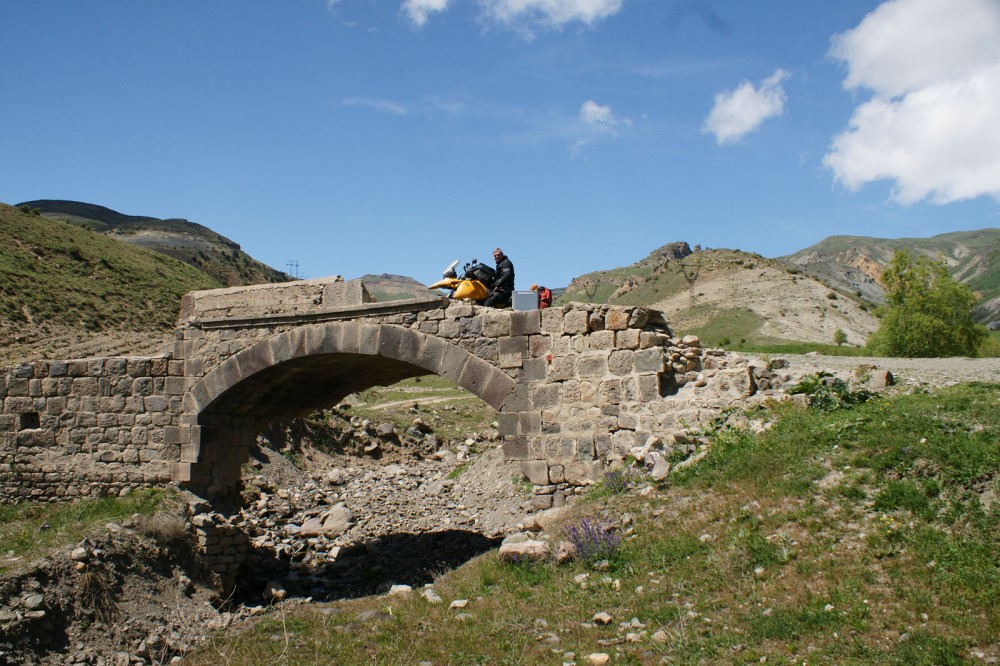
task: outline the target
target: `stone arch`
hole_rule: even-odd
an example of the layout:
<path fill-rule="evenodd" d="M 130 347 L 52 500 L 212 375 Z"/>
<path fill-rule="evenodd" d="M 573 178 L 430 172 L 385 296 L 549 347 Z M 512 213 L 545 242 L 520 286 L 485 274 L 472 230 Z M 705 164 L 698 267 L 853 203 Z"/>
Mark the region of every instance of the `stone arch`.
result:
<path fill-rule="evenodd" d="M 239 467 L 245 460 L 263 421 L 282 416 L 300 416 L 331 405 L 351 393 L 371 386 L 429 373 L 447 377 L 500 412 L 517 382 L 494 365 L 441 338 L 398 325 L 355 322 L 327 322 L 287 330 L 261 341 L 223 361 L 190 387 L 184 396 L 184 411 L 191 423 L 190 442 L 182 446 L 180 479 L 209 496 L 233 496 L 239 489 Z"/>

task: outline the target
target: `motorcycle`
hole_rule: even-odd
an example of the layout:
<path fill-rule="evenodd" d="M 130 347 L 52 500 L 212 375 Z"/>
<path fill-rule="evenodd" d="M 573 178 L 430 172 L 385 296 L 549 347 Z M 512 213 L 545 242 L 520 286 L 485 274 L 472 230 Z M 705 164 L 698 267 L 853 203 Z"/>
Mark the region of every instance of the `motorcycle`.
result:
<path fill-rule="evenodd" d="M 427 288 L 434 289 L 444 289 L 449 290 L 449 297 L 458 300 L 467 300 L 479 303 L 485 301 L 488 296 L 495 277 L 495 270 L 489 266 L 481 263 L 475 258 L 463 266 L 461 278 L 455 270 L 460 260 L 457 259 L 446 268 L 442 275 L 442 279 Z"/>

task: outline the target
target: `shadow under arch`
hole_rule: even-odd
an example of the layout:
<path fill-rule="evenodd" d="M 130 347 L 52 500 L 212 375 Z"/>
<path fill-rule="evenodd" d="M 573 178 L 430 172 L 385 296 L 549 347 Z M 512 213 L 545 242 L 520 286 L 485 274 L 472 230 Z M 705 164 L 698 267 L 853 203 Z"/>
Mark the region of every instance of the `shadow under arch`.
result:
<path fill-rule="evenodd" d="M 192 386 L 184 396 L 184 412 L 195 416 L 197 436 L 185 456 L 190 469 L 187 487 L 208 498 L 237 500 L 240 487 L 240 469 L 262 428 L 275 419 L 299 417 L 333 405 L 351 393 L 430 373 L 448 378 L 500 412 L 517 382 L 497 367 L 447 340 L 399 325 L 352 322 L 329 322 L 300 327 L 276 334 L 228 358 Z"/>

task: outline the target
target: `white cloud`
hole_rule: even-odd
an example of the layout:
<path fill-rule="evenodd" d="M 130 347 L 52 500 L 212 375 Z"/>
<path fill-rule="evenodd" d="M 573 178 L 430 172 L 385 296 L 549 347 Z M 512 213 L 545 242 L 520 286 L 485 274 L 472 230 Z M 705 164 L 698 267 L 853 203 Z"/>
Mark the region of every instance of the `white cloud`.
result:
<path fill-rule="evenodd" d="M 780 68 L 769 77 L 763 80 L 758 88 L 748 81 L 742 82 L 737 88 L 716 94 L 713 108 L 702 127 L 703 132 L 714 134 L 719 144 L 734 143 L 756 129 L 767 119 L 783 114 L 786 95 L 781 83 L 789 74 Z"/>
<path fill-rule="evenodd" d="M 573 131 L 576 137 L 570 149 L 572 155 L 579 156 L 587 145 L 599 137 L 618 137 L 619 127 L 629 128 L 633 125 L 630 118 L 619 118 L 610 106 L 601 105 L 592 100 L 587 100 L 582 104 L 578 113 L 579 125 Z"/>
<path fill-rule="evenodd" d="M 624 0 L 479 0 L 486 18 L 504 25 L 513 26 L 537 25 L 546 28 L 560 28 L 570 23 L 579 22 L 588 26 L 616 14 L 622 7 Z"/>
<path fill-rule="evenodd" d="M 598 104 L 592 100 L 588 100 L 582 104 L 579 114 L 579 119 L 588 127 L 599 132 L 611 132 L 618 123 L 610 106 L 603 106 Z"/>
<path fill-rule="evenodd" d="M 346 107 L 361 107 L 368 108 L 393 115 L 404 116 L 410 114 L 410 109 L 408 105 L 391 100 L 380 98 L 353 97 L 342 99 L 339 106 Z"/>
<path fill-rule="evenodd" d="M 422 27 L 427 23 L 429 16 L 433 13 L 441 12 L 447 9 L 452 0 L 404 0 L 401 6 L 402 11 L 405 13 L 413 24 L 418 27 Z"/>
<path fill-rule="evenodd" d="M 987 195 L 1000 199 L 1000 137 L 996 119 L 1000 117 L 1000 4 L 995 0 L 892 0 L 879 6 L 854 29 L 833 38 L 830 54 L 846 64 L 845 88 L 872 90 L 873 96 L 856 107 L 847 130 L 835 137 L 824 162 L 838 181 L 853 190 L 876 180 L 894 180 L 893 197 L 905 205 L 927 200 L 940 204 Z"/>

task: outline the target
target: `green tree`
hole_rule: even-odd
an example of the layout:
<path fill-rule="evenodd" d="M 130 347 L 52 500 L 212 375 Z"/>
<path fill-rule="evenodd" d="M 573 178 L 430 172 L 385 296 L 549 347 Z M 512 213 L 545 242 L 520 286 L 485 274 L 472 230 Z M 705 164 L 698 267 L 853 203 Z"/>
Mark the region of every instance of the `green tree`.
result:
<path fill-rule="evenodd" d="M 972 313 L 975 296 L 968 287 L 957 282 L 949 274 L 944 264 L 922 255 L 915 259 L 906 251 L 896 251 L 892 260 L 881 275 L 886 291 L 886 304 L 877 311 L 881 319 L 880 328 L 868 339 L 868 346 L 874 353 L 888 356 L 925 357 L 975 355 L 978 346 L 986 335 L 985 329 L 973 320 Z"/>
<path fill-rule="evenodd" d="M 833 341 L 838 347 L 847 342 L 847 335 L 842 329 L 838 328 L 834 332 L 833 337 Z"/>

